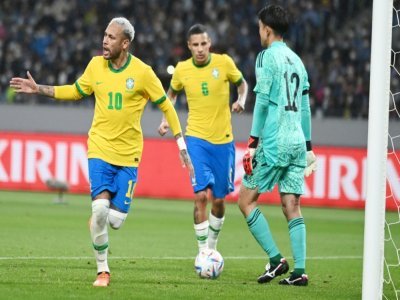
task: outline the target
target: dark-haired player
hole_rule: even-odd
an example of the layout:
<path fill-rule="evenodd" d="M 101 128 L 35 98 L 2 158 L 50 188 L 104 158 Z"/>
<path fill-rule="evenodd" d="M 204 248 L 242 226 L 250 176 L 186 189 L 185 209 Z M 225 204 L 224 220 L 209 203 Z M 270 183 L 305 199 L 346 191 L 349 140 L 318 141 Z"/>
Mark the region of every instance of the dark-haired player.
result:
<path fill-rule="evenodd" d="M 278 284 L 304 286 L 308 284 L 308 278 L 305 272 L 306 248 L 306 228 L 300 209 L 300 195 L 304 193 L 304 175 L 309 175 L 316 167 L 316 160 L 311 147 L 311 123 L 309 99 L 309 85 L 307 72 L 301 60 L 283 41 L 283 35 L 287 31 L 289 24 L 286 11 L 279 6 L 271 5 L 263 8 L 258 14 L 259 22 L 259 32 L 261 43 L 265 50 L 259 53 L 256 62 L 256 85 L 255 89 L 256 97 L 251 131 L 247 150 L 243 159 L 245 174 L 243 179 L 238 202 L 240 209 L 245 217 L 250 231 L 268 256 L 270 260 L 265 271 L 258 279 L 259 284 L 269 282 L 277 276 L 287 273 L 289 269 L 288 261 L 283 257 L 274 240 L 267 221 L 257 206 L 257 201 L 260 194 L 271 190 L 278 184 L 283 212 L 288 222 L 290 240 L 294 261 L 294 269 L 289 277 L 281 280 Z"/>
<path fill-rule="evenodd" d="M 189 154 L 192 159 L 195 172 L 196 183 L 193 187 L 195 195 L 194 208 L 194 227 L 199 249 L 207 248 L 216 249 L 218 235 L 224 222 L 225 208 L 224 198 L 234 189 L 235 161 L 235 149 L 231 123 L 230 94 L 230 82 L 237 86 L 238 100 L 232 104 L 232 111 L 239 113 L 243 111 L 247 95 L 247 84 L 231 57 L 225 54 L 210 53 L 211 40 L 204 25 L 195 23 L 189 30 L 187 36 L 187 43 L 192 57 L 177 64 L 167 94 L 174 102 L 179 92 L 184 91 L 186 95 L 189 110 L 187 123 L 186 138 Z M 165 120 L 160 125 L 159 132 L 162 136 L 167 132 L 168 124 Z M 207 204 L 208 200 L 212 203 L 211 212 L 207 215 Z"/>

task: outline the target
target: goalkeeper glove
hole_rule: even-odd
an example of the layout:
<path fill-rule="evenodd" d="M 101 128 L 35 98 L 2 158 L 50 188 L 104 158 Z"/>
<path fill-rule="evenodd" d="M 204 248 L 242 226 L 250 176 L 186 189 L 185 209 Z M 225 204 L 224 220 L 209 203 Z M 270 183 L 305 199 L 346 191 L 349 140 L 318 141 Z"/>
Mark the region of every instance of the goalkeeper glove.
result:
<path fill-rule="evenodd" d="M 313 152 L 312 149 L 311 151 L 307 151 L 306 157 L 307 163 L 307 165 L 304 171 L 304 175 L 307 177 L 313 173 L 313 172 L 317 170 L 317 161 L 316 157 Z"/>
<path fill-rule="evenodd" d="M 248 147 L 244 155 L 243 160 L 243 164 L 244 170 L 247 175 L 251 175 L 253 170 L 253 160 L 256 150 L 258 144 L 259 138 L 257 137 L 250 136 L 248 142 Z"/>

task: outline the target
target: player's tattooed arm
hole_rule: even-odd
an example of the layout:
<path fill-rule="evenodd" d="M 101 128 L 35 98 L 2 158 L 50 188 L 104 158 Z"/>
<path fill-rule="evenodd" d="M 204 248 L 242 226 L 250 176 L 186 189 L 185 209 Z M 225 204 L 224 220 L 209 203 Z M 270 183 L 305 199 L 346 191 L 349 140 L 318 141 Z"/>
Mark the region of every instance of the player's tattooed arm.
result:
<path fill-rule="evenodd" d="M 50 97 L 54 97 L 54 88 L 53 86 L 43 85 L 38 85 L 38 94 Z"/>
<path fill-rule="evenodd" d="M 29 78 L 25 78 L 15 77 L 10 80 L 10 87 L 14 88 L 15 92 L 20 93 L 46 95 L 44 96 L 54 97 L 54 87 L 52 86 L 42 85 L 38 85 L 35 81 L 33 77 L 31 75 L 29 71 L 27 71 L 27 77 Z"/>

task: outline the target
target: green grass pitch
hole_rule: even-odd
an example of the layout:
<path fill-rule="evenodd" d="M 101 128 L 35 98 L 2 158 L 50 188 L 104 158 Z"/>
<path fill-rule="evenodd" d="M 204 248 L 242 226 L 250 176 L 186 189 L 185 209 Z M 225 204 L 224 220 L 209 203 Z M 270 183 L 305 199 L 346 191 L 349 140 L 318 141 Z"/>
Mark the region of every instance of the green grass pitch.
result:
<path fill-rule="evenodd" d="M 91 209 L 89 195 L 66 195 L 67 204 L 53 204 L 54 194 L 46 193 L 10 192 L 1 191 L 0 196 L 0 299 L 222 299 L 361 299 L 364 212 L 359 210 L 347 210 L 302 208 L 307 228 L 307 270 L 310 280 L 309 287 L 278 286 L 278 279 L 264 285 L 257 284 L 256 278 L 261 273 L 267 260 L 263 252 L 251 235 L 236 204 L 227 204 L 225 224 L 220 236 L 218 248 L 225 260 L 224 273 L 216 280 L 204 280 L 197 277 L 193 265 L 197 247 L 194 235 L 192 216 L 192 201 L 171 201 L 148 199 L 135 199 L 126 223 L 119 231 L 110 230 L 110 246 L 109 265 L 111 269 L 111 285 L 107 288 L 92 288 L 96 272 L 87 223 Z M 293 267 L 286 222 L 279 207 L 264 205 L 260 208 L 268 219 L 276 241 L 281 251 Z"/>

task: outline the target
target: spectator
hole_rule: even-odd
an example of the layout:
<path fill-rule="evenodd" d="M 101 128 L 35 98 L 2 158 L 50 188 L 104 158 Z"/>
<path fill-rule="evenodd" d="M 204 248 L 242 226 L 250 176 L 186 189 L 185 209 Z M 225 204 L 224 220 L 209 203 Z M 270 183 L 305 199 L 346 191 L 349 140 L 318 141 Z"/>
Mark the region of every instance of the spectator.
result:
<path fill-rule="evenodd" d="M 101 28 L 105 28 L 105 21 L 118 14 L 125 16 L 133 22 L 139 34 L 133 53 L 152 66 L 167 90 L 171 76 L 166 70 L 168 65 L 173 65 L 189 55 L 184 37 L 187 30 L 193 23 L 203 23 L 214 30 L 209 33 L 213 41 L 213 51 L 218 53 L 225 52 L 231 55 L 247 80 L 251 89 L 254 87 L 254 59 L 260 48 L 257 33 L 257 20 L 253 17 L 259 9 L 265 5 L 265 1 L 257 0 L 206 0 L 202 1 L 190 0 L 139 0 L 133 5 L 127 0 L 104 1 L 106 0 L 70 0 L 22 1 L 2 0 L 0 14 L 0 97 L 5 98 L 9 80 L 13 75 L 24 76 L 28 68 L 38 81 L 50 84 L 57 82 L 69 82 L 80 75 L 83 71 L 80 66 L 87 64 L 90 57 L 100 53 Z M 372 0 L 280 0 L 281 4 L 287 7 L 293 21 L 292 28 L 284 39 L 302 58 L 310 75 L 311 89 L 310 99 L 312 112 L 322 117 L 327 116 L 355 118 L 367 118 Z M 17 95 L 12 103 L 28 102 L 49 104 L 52 102 L 44 97 L 28 98 Z M 247 104 L 246 111 L 251 112 L 254 104 L 254 94 L 250 92 Z M 178 97 L 177 109 L 187 108 L 184 97 Z M 90 100 L 77 103 L 67 103 L 63 105 L 90 105 Z M 54 78 L 49 74 L 59 74 L 59 78 Z M 232 101 L 237 96 L 233 92 Z"/>

